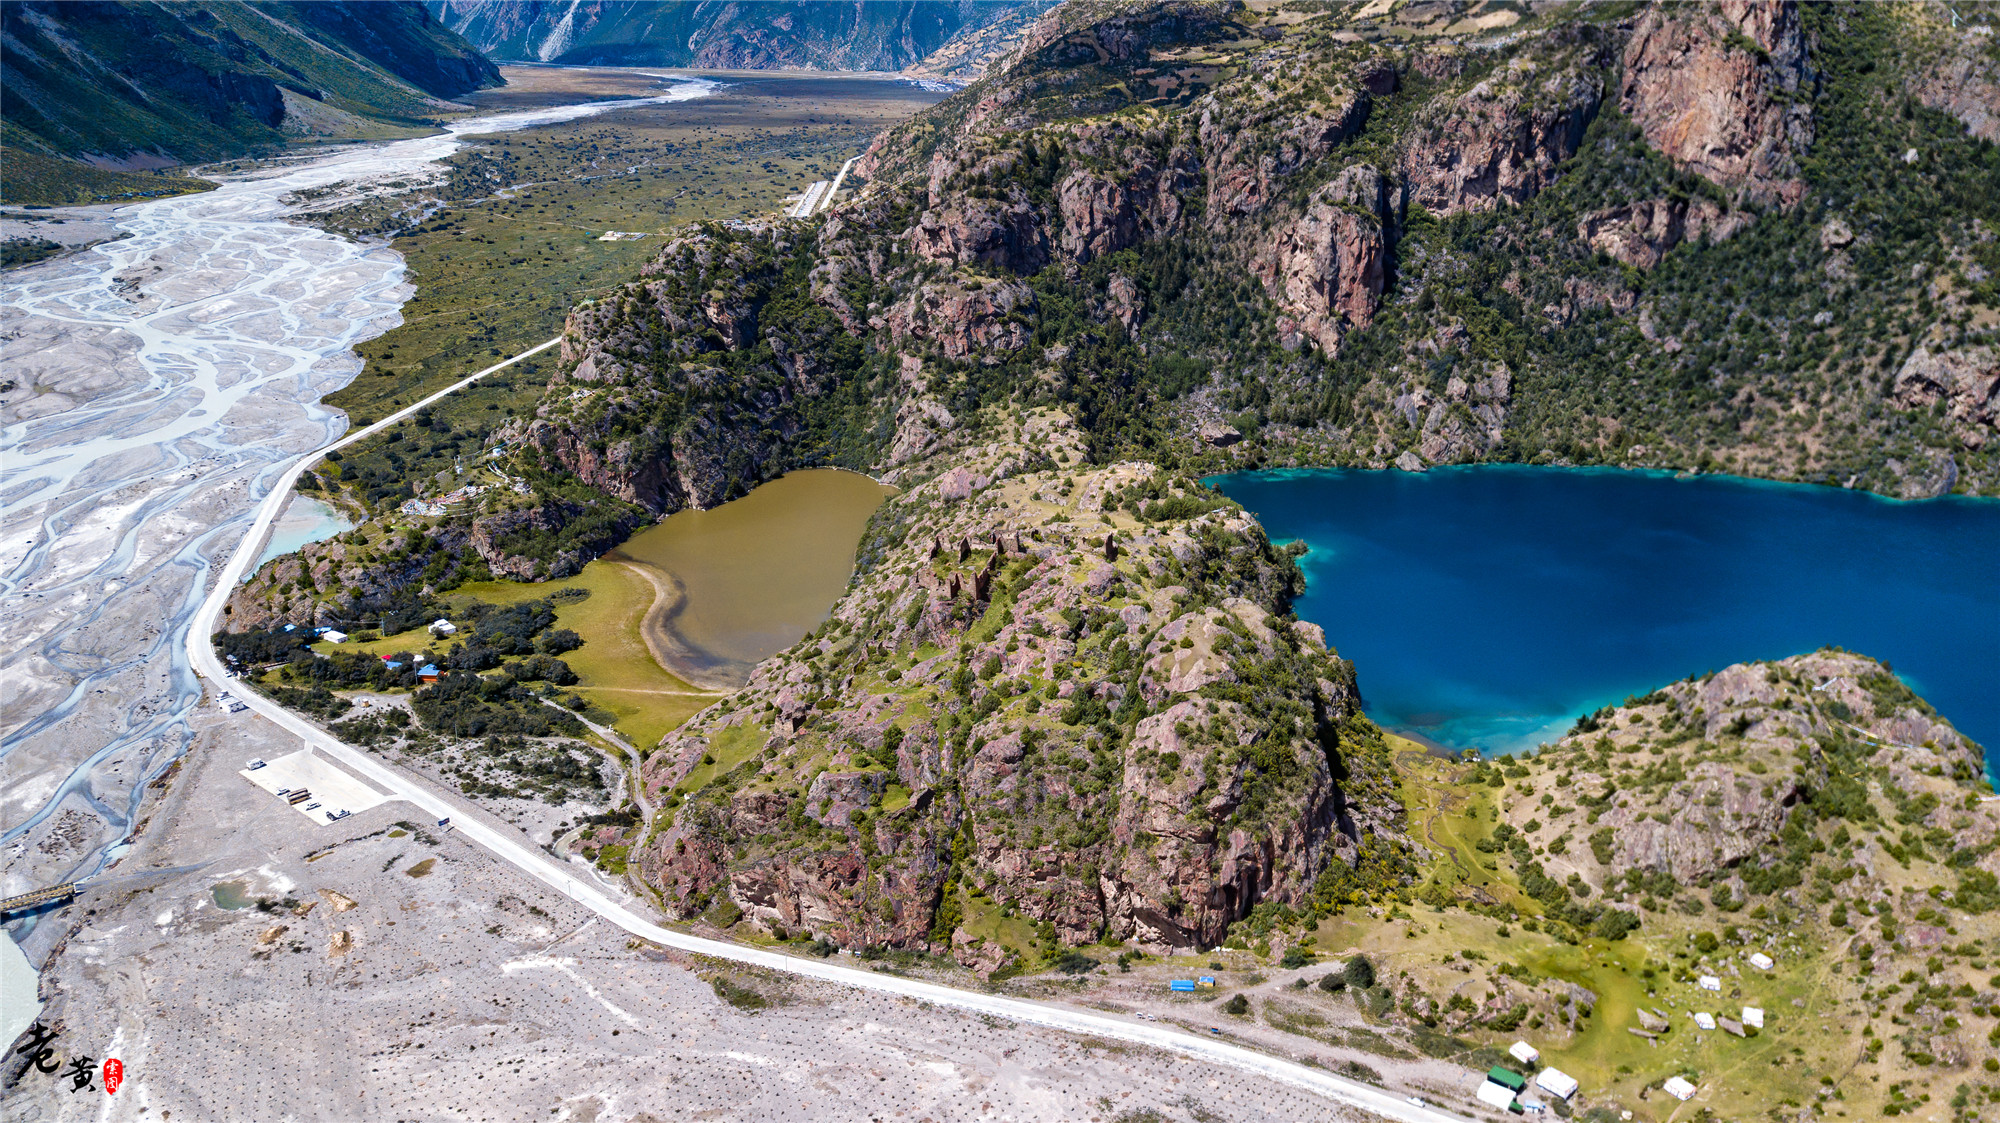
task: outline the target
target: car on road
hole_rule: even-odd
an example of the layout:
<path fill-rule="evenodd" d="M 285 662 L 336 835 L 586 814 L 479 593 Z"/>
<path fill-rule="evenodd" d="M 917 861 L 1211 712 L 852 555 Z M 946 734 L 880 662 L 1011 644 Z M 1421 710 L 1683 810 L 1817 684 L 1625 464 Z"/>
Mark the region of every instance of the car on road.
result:
<path fill-rule="evenodd" d="M 253 758 L 246 763 L 246 770 L 257 770 L 266 767 L 266 762 L 260 758 Z"/>
<path fill-rule="evenodd" d="M 337 821 L 348 816 L 350 811 L 342 809 L 337 812 L 331 811 L 326 812 L 326 818 L 330 821 Z"/>
<path fill-rule="evenodd" d="M 322 806 L 320 803 L 314 802 L 303 809 L 308 812 L 319 808 Z"/>

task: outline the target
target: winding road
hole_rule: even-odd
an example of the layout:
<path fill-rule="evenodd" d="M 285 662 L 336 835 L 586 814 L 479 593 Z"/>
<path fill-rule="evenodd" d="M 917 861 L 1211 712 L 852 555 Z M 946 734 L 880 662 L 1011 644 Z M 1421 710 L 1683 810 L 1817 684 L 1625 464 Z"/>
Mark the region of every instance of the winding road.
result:
<path fill-rule="evenodd" d="M 1029 1024 L 1165 1049 L 1291 1085 L 1402 1123 L 1471 1123 L 1465 1117 L 1416 1103 L 1379 1088 L 1222 1041 L 1163 1026 L 1024 1000 L 974 992 L 685 934 L 654 923 L 572 868 L 555 861 L 517 831 L 493 823 L 477 806 L 451 796 L 349 744 L 252 689 L 232 692 L 253 713 L 272 722 L 397 798 L 414 804 L 434 819 L 450 818 L 457 834 L 635 936 L 680 950 L 851 987 L 880 991 Z M 187 657 L 193 670 L 220 690 L 231 681 L 210 639 L 230 594 L 259 555 L 270 528 L 286 504 L 299 474 L 327 453 L 367 437 L 464 386 L 560 343 L 558 337 L 489 367 L 409 407 L 297 459 L 277 481 L 256 511 L 256 519 L 197 611 L 187 634 Z"/>

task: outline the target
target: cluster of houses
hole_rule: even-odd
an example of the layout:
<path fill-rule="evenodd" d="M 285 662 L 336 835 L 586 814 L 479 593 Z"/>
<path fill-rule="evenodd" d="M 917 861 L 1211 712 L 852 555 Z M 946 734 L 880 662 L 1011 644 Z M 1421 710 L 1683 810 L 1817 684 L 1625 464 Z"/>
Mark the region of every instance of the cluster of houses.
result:
<path fill-rule="evenodd" d="M 337 644 L 347 642 L 349 634 L 330 627 L 313 627 L 312 632 L 318 639 Z M 426 629 L 432 636 L 441 638 L 456 634 L 458 627 L 445 618 L 439 618 Z M 426 663 L 416 672 L 421 683 L 436 683 L 440 673 L 435 664 Z M 400 670 L 404 663 L 383 654 L 382 659 L 388 670 Z M 283 630 L 289 632 L 296 630 L 296 625 L 286 624 Z"/>
<path fill-rule="evenodd" d="M 1475 1094 L 1477 1099 L 1488 1106 L 1518 1114 L 1524 1114 L 1531 1110 L 1538 1113 L 1546 1109 L 1540 1102 L 1523 1103 L 1517 1098 L 1527 1091 L 1528 1079 L 1520 1073 L 1503 1065 L 1496 1065 L 1490 1068 Z M 1534 1083 L 1539 1091 L 1566 1102 L 1579 1089 L 1578 1081 L 1557 1068 L 1547 1067 L 1536 1073 Z M 1539 1050 L 1525 1041 L 1517 1041 L 1509 1049 L 1509 1056 L 1525 1067 L 1532 1068 L 1539 1060 Z"/>
<path fill-rule="evenodd" d="M 1475 1092 L 1476 1098 L 1485 1105 L 1517 1114 L 1545 1111 L 1543 1104 L 1522 1101 L 1519 1097 L 1527 1091 L 1529 1080 L 1520 1073 L 1501 1064 L 1491 1068 Z M 1761 1007 L 1743 1005 L 1740 1021 L 1705 1011 L 1690 1012 L 1696 1027 L 1705 1031 L 1723 1030 L 1739 1037 L 1748 1036 L 1747 1030 L 1764 1028 L 1766 1013 Z M 1578 1081 L 1557 1068 L 1544 1068 L 1534 1075 L 1534 1087 L 1565 1102 L 1578 1091 Z M 1665 1080 L 1660 1089 L 1682 1102 L 1691 1099 L 1699 1090 L 1698 1086 L 1679 1074 Z M 1524 1041 L 1517 1041 L 1509 1048 L 1509 1056 L 1531 1072 L 1539 1059 L 1538 1049 Z M 1667 1028 L 1664 1013 L 1641 1009 L 1641 1018 L 1648 1029 L 1631 1031 L 1650 1038 Z M 1758 971 L 1771 971 L 1776 960 L 1762 952 L 1753 952 L 1744 958 Z M 1723 989 L 1719 975 L 1701 975 L 1696 978 L 1697 989 L 1718 993 Z"/>

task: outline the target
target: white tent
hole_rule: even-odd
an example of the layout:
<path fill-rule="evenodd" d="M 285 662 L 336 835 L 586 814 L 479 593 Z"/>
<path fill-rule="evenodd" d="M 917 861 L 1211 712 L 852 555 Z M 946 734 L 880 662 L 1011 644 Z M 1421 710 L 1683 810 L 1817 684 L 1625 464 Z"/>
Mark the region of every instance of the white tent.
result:
<path fill-rule="evenodd" d="M 1502 1110 L 1507 1110 L 1512 1104 L 1515 1098 L 1513 1091 L 1489 1080 L 1482 1082 L 1475 1095 L 1481 1102 Z"/>
<path fill-rule="evenodd" d="M 1692 1017 L 1697 1026 L 1704 1030 L 1714 1030 L 1716 1026 L 1715 1017 L 1709 1012 L 1694 1012 Z"/>
<path fill-rule="evenodd" d="M 1746 1006 L 1742 1010 L 1742 1020 L 1745 1025 L 1762 1029 L 1765 1023 L 1765 1012 L 1762 1008 Z"/>
<path fill-rule="evenodd" d="M 1772 969 L 1775 961 L 1769 956 L 1761 952 L 1753 952 L 1747 957 L 1750 964 L 1760 970 L 1768 971 Z"/>
<path fill-rule="evenodd" d="M 1662 1090 L 1682 1101 L 1690 1099 L 1697 1091 L 1696 1086 L 1679 1076 L 1673 1076 L 1663 1083 Z"/>
<path fill-rule="evenodd" d="M 1515 1059 L 1525 1064 L 1533 1064 L 1539 1059 L 1539 1052 L 1535 1047 L 1524 1041 L 1517 1041 L 1509 1048 L 1509 1055 Z"/>
<path fill-rule="evenodd" d="M 1578 1081 L 1560 1070 L 1552 1067 L 1543 1070 L 1536 1076 L 1536 1083 L 1539 1088 L 1553 1095 L 1566 1100 L 1578 1090 Z"/>
<path fill-rule="evenodd" d="M 446 619 L 440 618 L 431 625 L 429 629 L 434 635 L 450 635 L 458 631 L 457 627 Z"/>
<path fill-rule="evenodd" d="M 1702 989 L 1718 993 L 1721 989 L 1720 977 L 1705 975 L 1698 978 L 1698 986 Z"/>
<path fill-rule="evenodd" d="M 321 638 L 325 641 L 338 644 L 346 642 L 348 636 L 346 633 L 330 629 L 322 634 Z"/>

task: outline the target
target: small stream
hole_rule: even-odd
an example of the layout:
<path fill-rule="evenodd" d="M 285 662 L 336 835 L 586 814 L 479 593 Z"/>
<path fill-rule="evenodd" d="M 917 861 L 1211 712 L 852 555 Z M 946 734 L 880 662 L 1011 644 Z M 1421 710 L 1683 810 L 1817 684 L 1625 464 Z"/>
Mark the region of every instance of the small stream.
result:
<path fill-rule="evenodd" d="M 473 135 L 518 130 L 617 109 L 697 98 L 716 87 L 700 79 L 678 79 L 661 95 L 468 118 L 434 136 L 379 145 L 341 147 L 315 159 L 226 181 L 217 191 L 137 204 L 114 212 L 123 240 L 7 274 L 0 295 L 0 392 L 0 636 L 0 691 L 6 701 L 0 728 L 0 891 L 96 874 L 124 847 L 147 788 L 188 748 L 200 686 L 185 663 L 185 631 L 209 581 L 211 560 L 228 556 L 274 479 L 292 458 L 339 435 L 347 419 L 317 402 L 360 372 L 353 346 L 401 324 L 400 307 L 414 293 L 396 252 L 286 222 L 292 193 L 336 184 L 420 176 Z M 10 926 L 25 941 L 34 922 Z"/>

